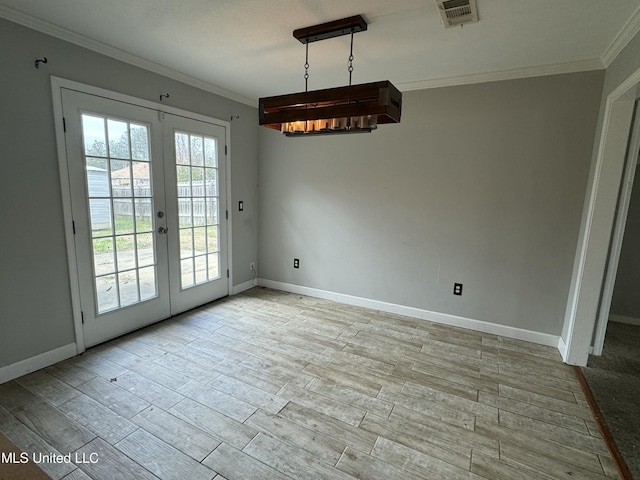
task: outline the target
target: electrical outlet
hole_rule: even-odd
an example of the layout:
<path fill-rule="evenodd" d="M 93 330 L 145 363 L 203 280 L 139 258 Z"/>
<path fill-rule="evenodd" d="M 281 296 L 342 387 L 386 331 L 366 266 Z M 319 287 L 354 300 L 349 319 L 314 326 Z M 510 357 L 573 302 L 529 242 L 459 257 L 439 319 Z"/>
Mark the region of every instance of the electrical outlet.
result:
<path fill-rule="evenodd" d="M 454 283 L 453 294 L 456 295 L 461 296 L 462 294 L 462 292 L 463 284 L 459 283 Z"/>
<path fill-rule="evenodd" d="M 249 266 L 250 270 L 251 271 L 255 271 L 255 262 L 250 262 Z"/>
<path fill-rule="evenodd" d="M 300 264 L 300 260 L 296 258 L 294 258 L 293 263 L 293 267 L 297 269 L 298 269 Z"/>

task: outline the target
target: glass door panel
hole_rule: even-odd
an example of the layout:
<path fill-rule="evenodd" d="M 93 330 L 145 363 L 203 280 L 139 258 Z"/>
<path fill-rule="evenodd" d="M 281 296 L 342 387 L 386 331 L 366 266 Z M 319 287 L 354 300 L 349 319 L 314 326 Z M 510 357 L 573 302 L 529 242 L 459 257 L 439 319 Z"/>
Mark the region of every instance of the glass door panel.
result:
<path fill-rule="evenodd" d="M 179 232 L 174 242 L 169 238 L 171 282 L 172 307 L 180 309 L 194 302 L 196 298 L 204 299 L 214 293 L 215 298 L 228 294 L 226 255 L 221 254 L 226 245 L 226 220 L 221 224 L 221 219 L 226 217 L 226 196 L 224 163 L 219 160 L 224 157 L 225 132 L 223 127 L 180 117 L 165 116 L 165 137 L 170 144 L 166 148 L 174 153 L 172 166 L 166 165 L 167 191 L 174 190 L 177 202 L 169 202 L 168 209 L 175 208 L 175 228 Z M 173 263 L 170 258 L 177 258 Z"/>
<path fill-rule="evenodd" d="M 215 124 L 157 111 L 153 109 L 62 88 L 62 107 L 67 127 L 65 135 L 74 239 L 71 251 L 75 251 L 85 346 L 91 346 L 224 296 L 228 294 L 226 203 L 226 158 L 224 154 L 225 128 Z"/>
<path fill-rule="evenodd" d="M 220 278 L 220 271 L 217 240 L 219 226 L 218 187 L 217 139 L 184 132 L 174 132 L 179 220 L 180 254 L 181 261 L 180 268 L 181 289 L 190 288 L 200 284 Z"/>
<path fill-rule="evenodd" d="M 92 249 L 97 315 L 157 297 L 156 269 L 157 263 L 153 234 L 153 207 L 151 183 L 151 154 L 149 148 L 149 126 L 112 118 L 104 115 L 81 113 L 87 191 L 90 209 Z"/>
<path fill-rule="evenodd" d="M 166 235 L 157 234 L 156 228 L 165 226 L 165 219 L 161 220 L 155 213 L 165 210 L 162 126 L 154 111 L 90 95 L 63 89 L 63 109 L 67 125 L 66 143 L 75 233 L 75 248 L 78 270 L 85 345 L 90 346 L 170 316 Z"/>

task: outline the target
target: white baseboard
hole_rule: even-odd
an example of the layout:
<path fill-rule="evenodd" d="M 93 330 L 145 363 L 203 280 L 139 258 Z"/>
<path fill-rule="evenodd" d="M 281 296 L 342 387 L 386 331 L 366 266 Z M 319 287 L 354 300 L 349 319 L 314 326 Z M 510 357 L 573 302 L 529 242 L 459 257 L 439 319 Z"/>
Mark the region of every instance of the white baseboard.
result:
<path fill-rule="evenodd" d="M 0 368 L 0 384 L 1 384 L 32 372 L 77 355 L 77 348 L 76 343 L 72 343 L 46 352 Z"/>
<path fill-rule="evenodd" d="M 334 301 L 356 306 L 364 307 L 407 316 L 437 323 L 449 325 L 501 336 L 559 348 L 559 336 L 513 327 L 442 313 L 359 297 L 307 287 L 264 279 L 258 279 L 258 285 L 270 288 Z"/>
<path fill-rule="evenodd" d="M 557 347 L 560 353 L 563 360 L 564 361 L 566 360 L 567 354 L 567 346 L 563 338 L 560 336 L 558 339 Z"/>
<path fill-rule="evenodd" d="M 620 323 L 635 325 L 640 326 L 640 318 L 633 317 L 620 315 L 610 314 L 609 317 L 609 321 Z"/>
<path fill-rule="evenodd" d="M 252 288 L 256 286 L 256 284 L 252 281 L 248 281 L 238 285 L 234 285 L 232 288 L 231 295 L 236 295 Z"/>

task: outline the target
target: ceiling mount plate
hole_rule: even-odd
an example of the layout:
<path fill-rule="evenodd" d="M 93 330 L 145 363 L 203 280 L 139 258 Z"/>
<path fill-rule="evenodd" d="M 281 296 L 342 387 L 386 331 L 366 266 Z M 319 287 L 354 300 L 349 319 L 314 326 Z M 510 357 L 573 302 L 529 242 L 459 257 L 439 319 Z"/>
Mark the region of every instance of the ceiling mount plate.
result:
<path fill-rule="evenodd" d="M 294 30 L 293 35 L 299 41 L 304 44 L 359 32 L 367 30 L 367 23 L 361 15 L 354 16 L 345 18 L 313 26 Z"/>

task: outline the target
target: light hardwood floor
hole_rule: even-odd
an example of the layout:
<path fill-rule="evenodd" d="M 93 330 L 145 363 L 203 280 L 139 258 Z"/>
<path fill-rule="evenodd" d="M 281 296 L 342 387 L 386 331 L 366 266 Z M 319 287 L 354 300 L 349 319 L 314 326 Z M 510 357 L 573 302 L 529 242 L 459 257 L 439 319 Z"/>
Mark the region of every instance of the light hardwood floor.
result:
<path fill-rule="evenodd" d="M 227 298 L 91 349 L 84 354 L 0 386 L 0 430 L 25 452 L 98 454 L 99 463 L 40 465 L 54 479 L 250 479 L 495 479 L 508 480 L 617 478 L 617 473 L 571 368 L 563 364 L 556 349 L 308 297 L 258 288 Z"/>

